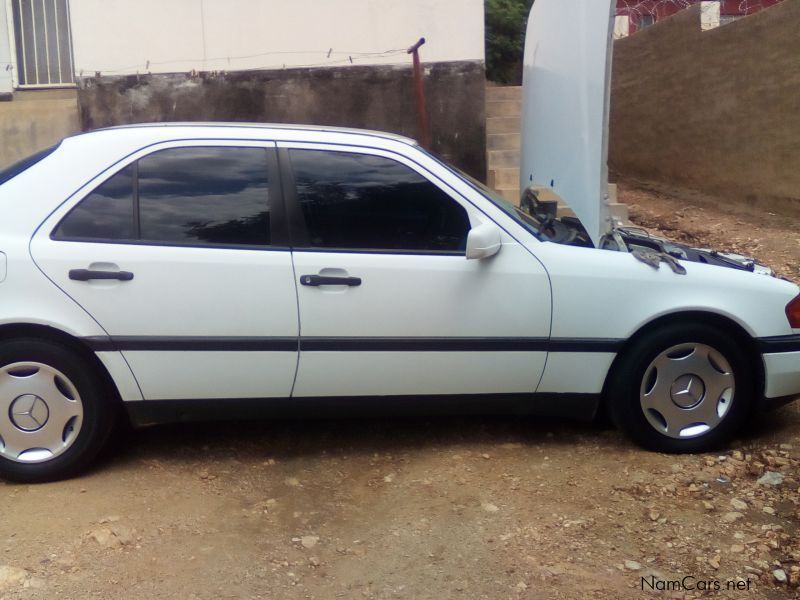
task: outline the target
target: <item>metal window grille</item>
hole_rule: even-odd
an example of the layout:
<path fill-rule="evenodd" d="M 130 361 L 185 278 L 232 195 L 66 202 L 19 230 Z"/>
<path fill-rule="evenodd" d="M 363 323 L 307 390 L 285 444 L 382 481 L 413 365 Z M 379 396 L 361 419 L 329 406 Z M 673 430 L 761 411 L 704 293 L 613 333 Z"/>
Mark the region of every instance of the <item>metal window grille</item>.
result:
<path fill-rule="evenodd" d="M 74 85 L 74 74 L 69 9 L 69 0 L 11 0 L 17 63 L 17 81 L 19 87 L 62 87 Z"/>

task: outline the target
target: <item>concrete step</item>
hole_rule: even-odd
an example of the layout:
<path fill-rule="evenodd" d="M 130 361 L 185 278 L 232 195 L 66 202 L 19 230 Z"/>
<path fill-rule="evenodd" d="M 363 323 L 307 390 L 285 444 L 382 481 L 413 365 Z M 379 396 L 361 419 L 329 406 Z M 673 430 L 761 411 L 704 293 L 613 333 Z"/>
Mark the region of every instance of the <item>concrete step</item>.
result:
<path fill-rule="evenodd" d="M 519 206 L 520 204 L 521 197 L 519 189 L 515 188 L 494 188 L 502 197 L 516 206 Z"/>
<path fill-rule="evenodd" d="M 619 221 L 624 225 L 630 225 L 629 214 L 629 210 L 627 205 L 623 203 L 616 202 L 609 204 L 609 211 L 612 218 Z"/>
<path fill-rule="evenodd" d="M 520 162 L 520 155 L 519 151 L 509 150 L 491 150 L 487 152 L 489 169 L 508 168 L 519 168 Z"/>
<path fill-rule="evenodd" d="M 486 100 L 489 102 L 521 101 L 522 97 L 522 86 L 487 86 L 486 91 Z"/>
<path fill-rule="evenodd" d="M 618 191 L 617 184 L 613 183 L 609 183 L 608 188 L 609 203 L 618 203 Z"/>
<path fill-rule="evenodd" d="M 520 118 L 522 111 L 521 102 L 499 101 L 501 102 L 486 102 L 486 112 L 487 118 L 502 117 L 513 117 Z"/>
<path fill-rule="evenodd" d="M 516 133 L 520 133 L 521 129 L 521 118 L 517 116 L 518 117 L 489 117 L 486 122 L 487 130 L 487 134 Z"/>
<path fill-rule="evenodd" d="M 557 208 L 557 218 L 566 217 L 576 217 L 574 211 L 565 204 L 559 204 Z"/>
<path fill-rule="evenodd" d="M 521 147 L 521 135 L 518 133 L 502 133 L 498 134 L 492 133 L 487 134 L 487 150 L 515 150 L 519 151 Z"/>
<path fill-rule="evenodd" d="M 488 175 L 489 187 L 515 188 L 519 186 L 520 172 L 519 168 L 515 168 L 496 168 L 488 170 Z"/>

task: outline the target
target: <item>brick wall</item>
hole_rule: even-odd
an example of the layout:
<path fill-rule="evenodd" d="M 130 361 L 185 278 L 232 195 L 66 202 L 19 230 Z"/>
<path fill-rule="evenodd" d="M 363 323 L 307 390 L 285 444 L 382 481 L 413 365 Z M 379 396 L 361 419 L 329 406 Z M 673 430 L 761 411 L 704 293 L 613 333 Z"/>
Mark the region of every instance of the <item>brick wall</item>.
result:
<path fill-rule="evenodd" d="M 696 5 L 645 30 L 615 43 L 615 62 L 612 88 L 610 166 L 616 173 L 677 184 L 771 210 L 800 214 L 800 34 L 800 0 L 787 0 L 781 4 L 706 33 L 700 31 L 700 5 Z"/>

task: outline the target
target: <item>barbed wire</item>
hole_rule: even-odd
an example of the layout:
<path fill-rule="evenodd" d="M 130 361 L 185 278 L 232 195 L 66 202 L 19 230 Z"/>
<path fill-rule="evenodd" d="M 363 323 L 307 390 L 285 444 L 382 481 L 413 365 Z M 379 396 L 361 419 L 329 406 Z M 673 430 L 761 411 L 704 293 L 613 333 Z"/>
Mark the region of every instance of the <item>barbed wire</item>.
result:
<path fill-rule="evenodd" d="M 144 74 L 149 73 L 152 66 L 177 65 L 196 65 L 193 70 L 205 70 L 207 65 L 226 63 L 232 71 L 246 71 L 312 68 L 356 63 L 368 60 L 389 58 L 407 53 L 407 49 L 391 49 L 380 51 L 363 52 L 347 51 L 335 51 L 331 48 L 327 50 L 317 50 L 273 51 L 246 55 L 209 58 L 181 59 L 152 61 L 148 60 L 144 63 L 111 69 L 94 69 L 82 66 L 79 73 L 81 77 L 86 73 L 99 73 L 111 75 L 135 73 Z M 281 63 L 261 64 L 244 68 L 236 68 L 235 63 L 245 60 L 281 56 L 319 56 L 322 61 L 305 64 Z M 217 71 L 223 71 L 227 69 L 216 68 Z"/>
<path fill-rule="evenodd" d="M 650 16 L 657 17 L 672 13 L 669 9 L 684 9 L 700 2 L 702 0 L 618 0 L 617 14 L 621 16 Z M 773 5 L 782 0 L 739 0 L 737 6 L 739 14 L 748 15 Z M 725 0 L 720 0 L 721 4 L 726 4 Z"/>

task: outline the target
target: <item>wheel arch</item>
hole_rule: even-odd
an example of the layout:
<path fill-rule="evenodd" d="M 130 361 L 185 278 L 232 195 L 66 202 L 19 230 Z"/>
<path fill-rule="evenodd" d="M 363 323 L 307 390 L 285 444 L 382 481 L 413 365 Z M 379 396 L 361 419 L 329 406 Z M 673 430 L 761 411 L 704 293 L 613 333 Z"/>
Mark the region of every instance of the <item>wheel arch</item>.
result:
<path fill-rule="evenodd" d="M 31 323 L 0 324 L 0 342 L 12 339 L 29 338 L 48 341 L 68 347 L 81 355 L 94 370 L 104 386 L 112 396 L 113 401 L 120 406 L 122 402 L 118 388 L 106 367 L 103 363 L 85 342 L 64 331 L 51 326 Z"/>
<path fill-rule="evenodd" d="M 757 394 L 763 394 L 765 382 L 765 371 L 763 359 L 754 338 L 745 330 L 743 326 L 731 318 L 711 311 L 693 310 L 673 313 L 660 316 L 643 325 L 626 340 L 611 365 L 605 379 L 601 400 L 604 408 L 607 403 L 608 390 L 613 374 L 630 348 L 653 331 L 674 324 L 689 324 L 710 325 L 729 335 L 740 344 L 752 362 L 756 383 Z"/>

